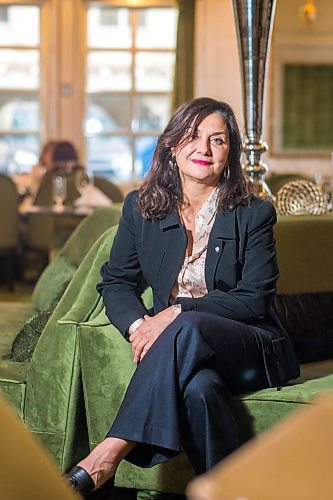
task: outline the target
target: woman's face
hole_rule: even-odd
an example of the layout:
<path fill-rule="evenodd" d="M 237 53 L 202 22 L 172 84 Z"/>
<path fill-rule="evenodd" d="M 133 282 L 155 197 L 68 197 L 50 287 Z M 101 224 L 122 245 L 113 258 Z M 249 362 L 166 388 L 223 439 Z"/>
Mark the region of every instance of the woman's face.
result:
<path fill-rule="evenodd" d="M 228 129 L 222 116 L 217 113 L 213 113 L 204 118 L 196 130 L 189 131 L 190 141 L 183 145 L 172 149 L 172 154 L 175 155 L 183 186 L 189 179 L 213 186 L 217 185 L 227 162 L 230 148 Z"/>

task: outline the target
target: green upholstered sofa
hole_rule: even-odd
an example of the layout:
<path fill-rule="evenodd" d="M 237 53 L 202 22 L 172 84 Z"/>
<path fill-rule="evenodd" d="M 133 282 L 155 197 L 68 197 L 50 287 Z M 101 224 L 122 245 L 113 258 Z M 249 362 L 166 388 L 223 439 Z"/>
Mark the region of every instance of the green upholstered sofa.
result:
<path fill-rule="evenodd" d="M 129 380 L 135 368 L 132 359 L 130 346 L 109 322 L 105 314 L 102 301 L 94 288 L 100 279 L 99 268 L 108 257 L 115 232 L 113 228 L 104 233 L 89 252 L 79 267 L 43 332 L 28 368 L 22 366 L 20 378 L 17 374 L 15 379 L 4 376 L 4 368 L 0 362 L 0 387 L 17 407 L 29 428 L 37 435 L 52 453 L 63 470 L 68 468 L 104 437 L 119 406 Z M 297 311 L 297 303 L 305 297 L 326 300 L 333 290 L 332 256 L 333 246 L 333 218 L 329 216 L 309 217 L 280 217 L 276 229 L 276 236 L 281 275 L 279 286 L 279 295 L 293 298 L 299 321 L 305 324 L 307 320 L 307 311 Z M 242 396 L 235 400 L 241 435 L 246 439 L 271 427 L 300 405 L 311 404 L 314 396 L 320 392 L 333 390 L 333 354 L 331 358 L 302 365 L 302 377 L 284 387 L 264 390 Z M 182 493 L 193 472 L 183 453 L 173 460 L 144 471 L 123 461 L 116 478 L 116 486 L 172 493 Z M 148 306 L 152 298 L 148 289 L 143 296 Z"/>
<path fill-rule="evenodd" d="M 87 292 L 78 298 L 76 306 L 66 317 L 67 321 L 76 322 L 79 330 L 80 356 L 89 442 L 91 449 L 103 438 L 115 415 L 134 369 L 130 346 L 109 322 L 105 315 L 102 301 L 94 290 L 99 277 L 93 269 L 86 281 Z M 302 300 L 322 300 L 327 306 L 327 298 L 332 302 L 333 280 L 333 216 L 310 217 L 280 217 L 276 227 L 276 236 L 281 277 L 279 283 L 278 295 L 283 304 L 285 299 L 289 308 L 288 317 L 284 319 L 293 339 L 295 334 L 288 327 L 288 318 L 293 319 L 292 324 L 311 325 L 310 311 L 302 309 Z M 268 389 L 245 395 L 235 400 L 241 436 L 244 440 L 266 430 L 286 416 L 300 405 L 311 403 L 314 396 L 320 392 L 333 390 L 333 320 L 332 313 L 326 306 L 326 311 L 322 310 L 322 315 L 330 314 L 332 321 L 330 325 L 331 341 L 328 351 L 323 344 L 321 353 L 314 349 L 315 362 L 302 364 L 301 378 L 281 388 Z M 177 493 L 181 493 L 193 472 L 183 454 L 170 461 L 150 469 L 142 470 L 123 461 L 115 478 L 117 486 Z M 101 247 L 98 259 L 101 264 L 108 256 L 108 243 L 105 249 Z M 313 332 L 315 347 L 317 339 L 322 334 Z M 144 299 L 149 303 L 151 298 L 148 290 Z M 325 317 L 318 328 L 325 328 Z M 332 359 L 320 359 L 328 356 Z M 297 332 L 297 340 L 301 334 Z M 311 350 L 311 344 L 307 347 Z"/>

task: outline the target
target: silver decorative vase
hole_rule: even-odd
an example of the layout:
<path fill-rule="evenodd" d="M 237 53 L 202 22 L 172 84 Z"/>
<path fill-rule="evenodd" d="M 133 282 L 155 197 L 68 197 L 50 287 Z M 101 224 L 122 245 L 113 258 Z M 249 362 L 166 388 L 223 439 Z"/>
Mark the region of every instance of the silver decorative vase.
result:
<path fill-rule="evenodd" d="M 272 195 L 265 181 L 265 175 L 268 169 L 266 164 L 261 161 L 261 156 L 269 147 L 262 140 L 263 105 L 265 83 L 266 65 L 272 29 L 276 0 L 233 0 L 233 5 L 237 31 L 241 65 L 243 100 L 245 132 L 245 137 L 243 149 L 245 154 L 245 161 L 243 167 L 250 181 L 254 184 L 256 193 L 262 198 L 272 198 Z"/>

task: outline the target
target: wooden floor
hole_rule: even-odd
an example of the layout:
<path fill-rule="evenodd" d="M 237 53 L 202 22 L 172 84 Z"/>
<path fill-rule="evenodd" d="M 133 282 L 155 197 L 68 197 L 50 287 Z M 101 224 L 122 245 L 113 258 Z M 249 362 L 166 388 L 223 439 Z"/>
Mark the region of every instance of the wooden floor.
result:
<path fill-rule="evenodd" d="M 4 284 L 0 283 L 0 302 L 28 302 L 31 300 L 31 296 L 34 286 L 34 284 L 15 283 L 14 291 L 8 291 L 7 287 Z"/>

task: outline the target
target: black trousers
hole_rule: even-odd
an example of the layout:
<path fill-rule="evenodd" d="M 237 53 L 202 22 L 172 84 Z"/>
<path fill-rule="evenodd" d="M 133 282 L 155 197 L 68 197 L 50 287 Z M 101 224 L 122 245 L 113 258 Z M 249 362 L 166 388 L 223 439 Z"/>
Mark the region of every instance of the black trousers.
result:
<path fill-rule="evenodd" d="M 254 390 L 268 386 L 262 353 L 253 328 L 242 323 L 211 314 L 196 312 L 186 312 L 180 314 L 174 322 L 160 335 L 136 369 L 114 422 L 107 435 L 137 442 L 139 443 L 125 459 L 141 467 L 150 467 L 167 459 L 184 450 L 196 472 L 201 473 L 211 468 L 239 445 L 238 433 L 232 403 L 232 395 Z"/>

